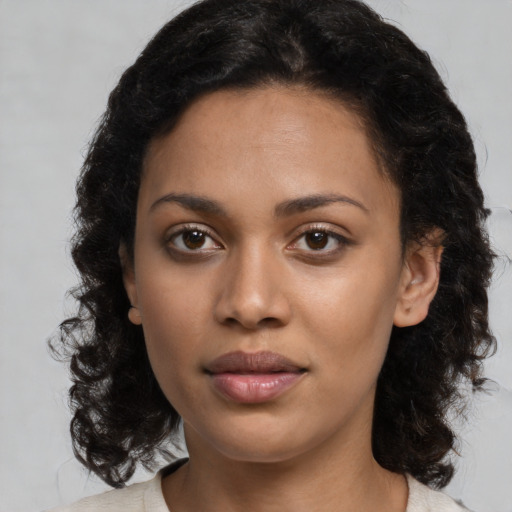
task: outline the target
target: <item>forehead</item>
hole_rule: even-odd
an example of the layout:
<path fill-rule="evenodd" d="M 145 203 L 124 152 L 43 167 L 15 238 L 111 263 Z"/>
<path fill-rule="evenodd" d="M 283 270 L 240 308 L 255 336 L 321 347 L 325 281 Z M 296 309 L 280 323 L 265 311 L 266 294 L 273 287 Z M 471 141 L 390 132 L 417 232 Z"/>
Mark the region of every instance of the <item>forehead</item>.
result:
<path fill-rule="evenodd" d="M 379 207 L 382 202 L 390 202 L 397 206 L 398 193 L 381 170 L 362 119 L 339 100 L 302 88 L 270 87 L 250 90 L 222 90 L 200 97 L 187 108 L 171 132 L 152 141 L 145 162 L 141 191 L 142 197 L 154 196 L 164 192 L 192 193 L 207 195 L 215 191 L 221 201 L 233 201 L 233 191 L 244 193 L 258 192 L 277 201 L 300 195 L 306 192 L 352 194 L 364 199 L 370 208 Z"/>

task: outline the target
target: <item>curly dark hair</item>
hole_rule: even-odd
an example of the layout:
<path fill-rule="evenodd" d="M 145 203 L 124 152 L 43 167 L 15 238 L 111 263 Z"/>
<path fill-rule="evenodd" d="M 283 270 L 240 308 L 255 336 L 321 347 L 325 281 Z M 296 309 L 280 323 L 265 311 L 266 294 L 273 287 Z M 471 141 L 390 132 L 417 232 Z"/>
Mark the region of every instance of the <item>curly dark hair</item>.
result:
<path fill-rule="evenodd" d="M 132 476 L 137 463 L 150 466 L 157 452 L 169 443 L 181 418 L 162 393 L 150 367 L 141 328 L 128 322 L 129 302 L 123 286 L 122 270 L 118 253 L 121 241 L 132 255 L 136 206 L 143 158 L 150 140 L 171 130 L 182 112 L 198 96 L 224 88 L 251 88 L 274 84 L 297 85 L 334 96 L 362 117 L 383 168 L 401 192 L 401 242 L 420 241 L 435 227 L 444 232 L 440 285 L 427 318 L 417 326 L 393 329 L 388 353 L 378 381 L 373 426 L 373 454 L 381 466 L 397 473 L 409 473 L 422 482 L 439 487 L 448 484 L 454 469 L 447 457 L 456 440 L 446 415 L 451 407 L 464 405 L 458 384 L 468 379 L 476 390 L 482 386 L 481 361 L 494 350 L 495 341 L 488 327 L 488 305 L 486 289 L 490 281 L 493 258 L 484 225 L 487 214 L 478 182 L 474 147 L 462 114 L 455 106 L 427 54 L 416 47 L 407 36 L 358 0 L 203 0 L 164 25 L 111 92 L 106 112 L 90 146 L 77 187 L 76 228 L 72 253 L 82 283 L 72 291 L 79 303 L 78 315 L 63 322 L 57 339 L 63 342 L 71 362 L 73 384 L 70 394 L 74 416 L 70 425 L 76 457 L 111 486 L 120 487 Z"/>

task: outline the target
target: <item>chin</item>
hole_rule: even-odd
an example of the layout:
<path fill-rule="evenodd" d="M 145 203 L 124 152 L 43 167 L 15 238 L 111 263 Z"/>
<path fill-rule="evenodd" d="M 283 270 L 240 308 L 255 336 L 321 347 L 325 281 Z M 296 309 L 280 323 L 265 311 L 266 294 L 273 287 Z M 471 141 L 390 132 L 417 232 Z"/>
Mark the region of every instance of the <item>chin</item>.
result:
<path fill-rule="evenodd" d="M 267 464 L 272 463 L 284 463 L 297 458 L 322 445 L 329 436 L 330 433 L 325 430 L 317 432 L 308 432 L 307 427 L 297 428 L 302 422 L 281 420 L 271 415 L 266 422 L 251 415 L 247 415 L 239 421 L 232 421 L 215 431 L 199 432 L 195 431 L 190 427 L 185 429 L 187 445 L 208 446 L 223 457 L 239 462 Z"/>

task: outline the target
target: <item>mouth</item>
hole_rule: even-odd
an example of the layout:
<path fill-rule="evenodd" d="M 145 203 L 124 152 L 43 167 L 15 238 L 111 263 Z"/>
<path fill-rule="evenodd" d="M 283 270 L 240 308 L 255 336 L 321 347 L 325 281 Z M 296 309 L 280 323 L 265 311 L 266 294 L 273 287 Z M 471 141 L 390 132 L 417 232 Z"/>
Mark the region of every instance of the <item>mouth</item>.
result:
<path fill-rule="evenodd" d="M 266 402 L 277 398 L 299 382 L 307 370 L 282 355 L 266 351 L 251 353 L 238 351 L 225 354 L 210 363 L 205 370 L 210 377 L 214 390 L 228 400 L 240 403 L 253 404 Z"/>

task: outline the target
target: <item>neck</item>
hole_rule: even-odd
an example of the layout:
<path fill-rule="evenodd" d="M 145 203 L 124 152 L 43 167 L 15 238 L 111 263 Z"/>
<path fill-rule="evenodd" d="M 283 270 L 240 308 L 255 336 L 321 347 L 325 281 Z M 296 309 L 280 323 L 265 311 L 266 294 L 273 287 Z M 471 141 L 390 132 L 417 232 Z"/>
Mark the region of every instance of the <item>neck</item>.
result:
<path fill-rule="evenodd" d="M 367 439 L 369 432 L 360 432 L 360 442 L 351 437 L 351 442 L 341 447 L 337 441 L 335 449 L 329 441 L 305 454 L 279 461 L 267 462 L 239 461 L 208 449 L 195 432 L 189 432 L 187 436 L 190 456 L 189 462 L 173 474 L 165 478 L 162 485 L 164 496 L 171 512 L 186 512 L 198 510 L 205 512 L 223 511 L 228 512 L 298 512 L 316 510 L 327 512 L 351 512 L 355 510 L 404 512 L 407 500 L 407 485 L 404 477 L 383 469 L 374 459 L 370 449 L 363 449 L 372 445 Z"/>

